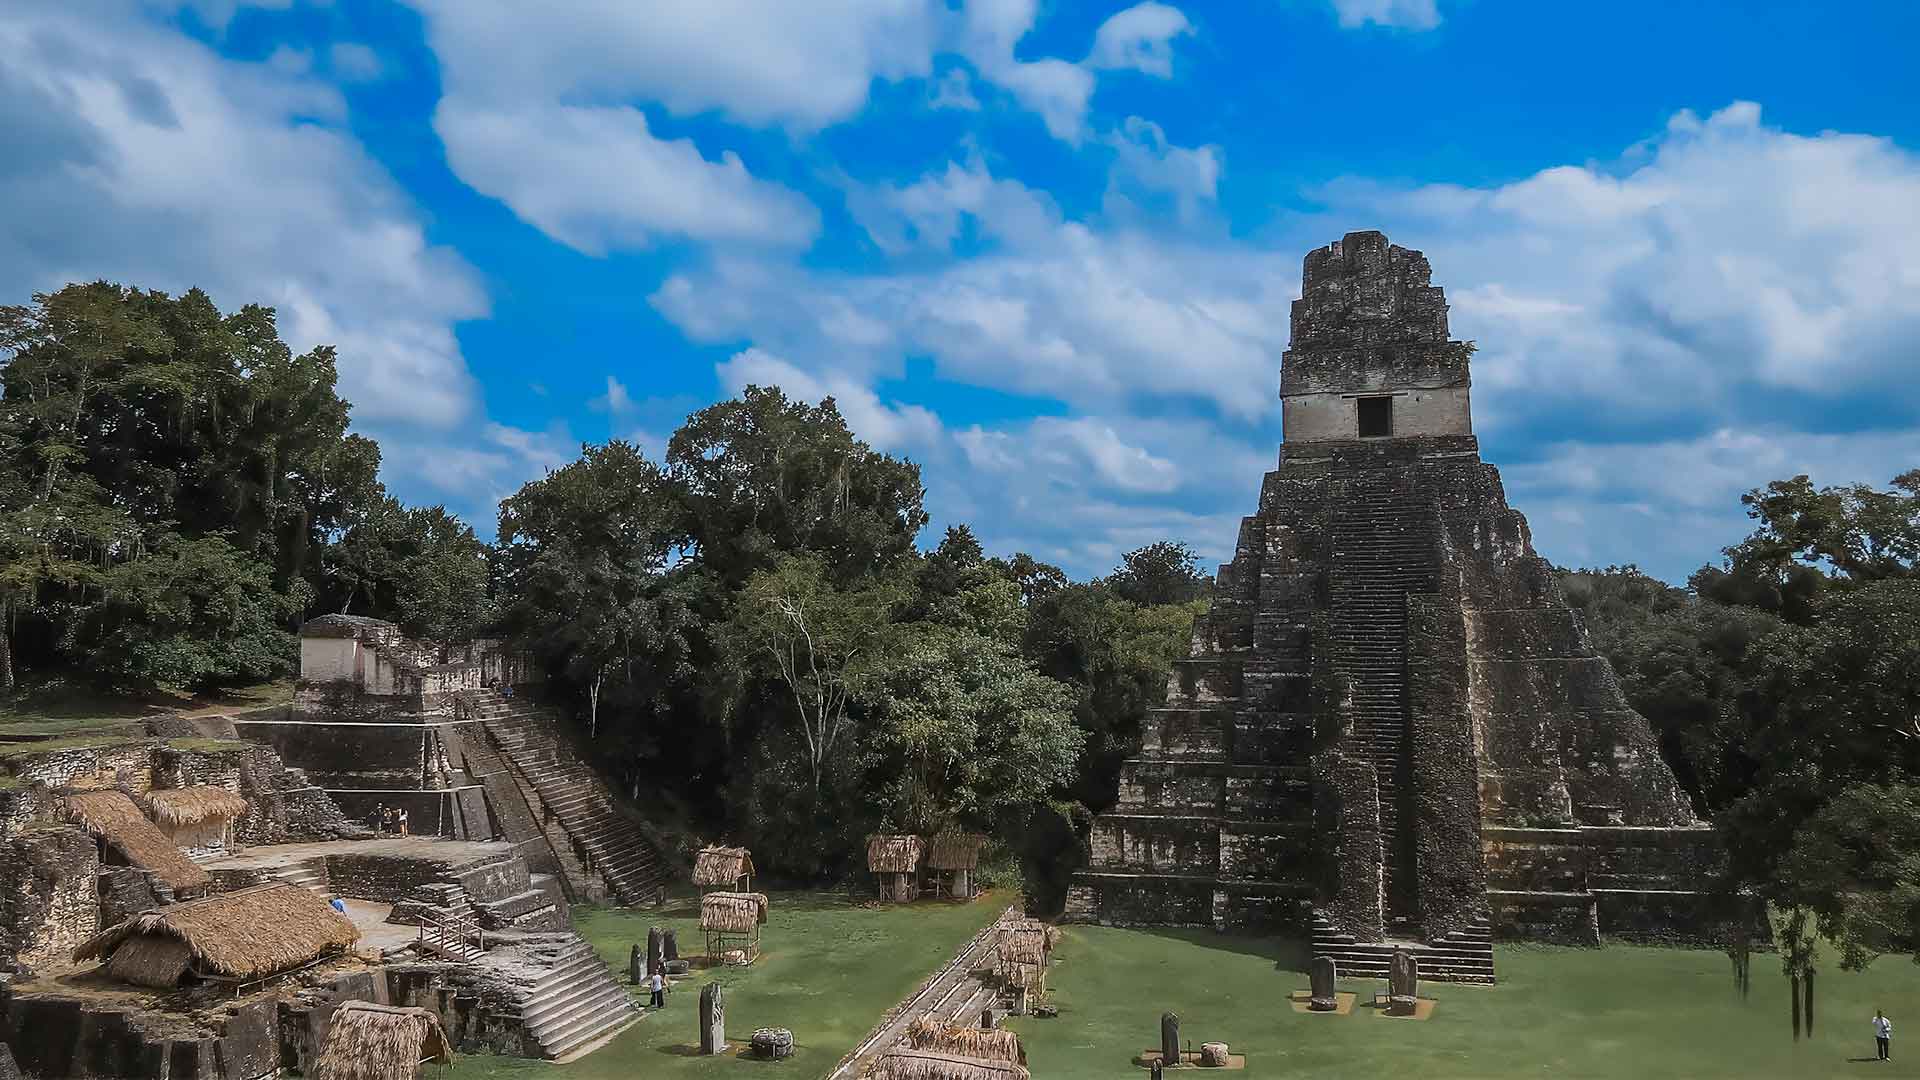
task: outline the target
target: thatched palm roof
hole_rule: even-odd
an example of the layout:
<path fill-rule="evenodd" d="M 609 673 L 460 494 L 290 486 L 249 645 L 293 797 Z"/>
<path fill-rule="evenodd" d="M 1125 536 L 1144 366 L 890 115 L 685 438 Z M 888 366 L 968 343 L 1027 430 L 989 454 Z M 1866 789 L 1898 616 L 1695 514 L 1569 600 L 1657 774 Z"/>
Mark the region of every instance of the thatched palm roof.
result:
<path fill-rule="evenodd" d="M 314 1065 L 315 1080 L 413 1080 L 423 1059 L 450 1065 L 453 1054 L 437 1014 L 425 1009 L 388 1006 L 354 1000 L 343 1005 L 333 1014 L 324 1048 Z"/>
<path fill-rule="evenodd" d="M 1030 1080 L 1030 1073 L 1026 1067 L 1017 1063 L 982 1059 L 944 1052 L 895 1047 L 876 1060 L 869 1074 L 871 1080 Z"/>
<path fill-rule="evenodd" d="M 165 885 L 176 892 L 201 888 L 211 884 L 211 877 L 183 853 L 178 846 L 152 823 L 125 793 L 111 789 L 70 794 L 64 797 L 67 814 L 95 836 L 103 840 L 131 865 L 152 873 Z"/>
<path fill-rule="evenodd" d="M 180 939 L 156 935 L 140 935 L 123 942 L 114 952 L 107 965 L 107 974 L 114 979 L 144 986 L 169 989 L 177 986 L 188 970 L 192 959 L 189 947 Z"/>
<path fill-rule="evenodd" d="M 870 873 L 910 873 L 917 869 L 923 853 L 923 842 L 919 836 L 875 834 L 869 837 L 867 843 L 867 857 Z"/>
<path fill-rule="evenodd" d="M 981 850 L 986 843 L 986 836 L 970 833 L 949 832 L 937 835 L 929 842 L 926 860 L 929 867 L 936 870 L 973 870 L 977 867 Z"/>
<path fill-rule="evenodd" d="M 96 935 L 75 949 L 74 961 L 118 952 L 131 939 L 158 937 L 178 940 L 186 945 L 195 971 L 205 975 L 241 980 L 258 978 L 299 967 L 329 952 L 351 946 L 359 937 L 355 925 L 312 891 L 283 881 L 267 884 L 140 913 Z M 160 955 L 158 945 L 142 943 L 138 955 L 144 959 Z"/>
<path fill-rule="evenodd" d="M 768 903 L 765 894 L 751 893 L 713 892 L 702 896 L 700 925 L 702 929 L 731 933 L 745 933 L 766 922 Z"/>
<path fill-rule="evenodd" d="M 954 1054 L 982 1060 L 1026 1064 L 1026 1056 L 1017 1034 L 1010 1030 L 951 1025 L 929 1016 L 922 1016 L 911 1023 L 903 1035 L 908 1048 Z"/>
<path fill-rule="evenodd" d="M 1028 964 L 1044 964 L 1058 940 L 1058 928 L 1033 919 L 1016 919 L 1001 928 L 998 944 L 999 955 L 1004 961 Z"/>
<path fill-rule="evenodd" d="M 238 795 L 217 786 L 193 786 L 185 788 L 153 790 L 146 797 L 147 807 L 155 822 L 164 828 L 171 830 L 194 827 L 210 821 L 227 821 L 238 817 L 248 809 L 248 803 Z"/>
<path fill-rule="evenodd" d="M 705 887 L 724 887 L 736 885 L 742 877 L 750 876 L 755 872 L 748 849 L 744 847 L 707 846 L 698 853 L 692 875 L 694 884 Z"/>

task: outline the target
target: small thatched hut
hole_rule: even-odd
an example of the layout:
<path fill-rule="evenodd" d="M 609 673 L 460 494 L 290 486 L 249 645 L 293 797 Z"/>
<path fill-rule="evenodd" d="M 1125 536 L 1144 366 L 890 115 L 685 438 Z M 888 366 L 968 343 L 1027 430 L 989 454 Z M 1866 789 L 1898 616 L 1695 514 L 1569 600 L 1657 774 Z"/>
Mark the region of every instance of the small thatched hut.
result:
<path fill-rule="evenodd" d="M 876 875 L 881 900 L 900 902 L 912 901 L 918 894 L 918 872 L 924 849 L 923 842 L 919 836 L 875 834 L 868 838 L 867 850 L 869 870 Z"/>
<path fill-rule="evenodd" d="M 184 849 L 225 850 L 231 824 L 248 809 L 248 803 L 238 795 L 218 786 L 193 786 L 150 791 L 145 799 L 146 808 L 156 825 L 175 845 Z"/>
<path fill-rule="evenodd" d="M 423 1062 L 452 1064 L 452 1051 L 437 1014 L 426 1009 L 395 1007 L 354 1000 L 341 1006 L 332 1016 L 324 1048 L 315 1063 L 315 1080 L 414 1080 Z"/>
<path fill-rule="evenodd" d="M 869 1074 L 870 1080 L 1030 1080 L 1029 1070 L 1020 1063 L 982 1059 L 946 1052 L 898 1047 L 887 1052 L 875 1061 Z"/>
<path fill-rule="evenodd" d="M 749 850 L 743 847 L 707 846 L 698 853 L 691 878 L 696 886 L 742 893 L 751 892 L 751 879 L 754 869 Z"/>
<path fill-rule="evenodd" d="M 938 895 L 944 895 L 959 899 L 971 899 L 975 896 L 973 878 L 986 837 L 975 833 L 949 832 L 934 836 L 927 847 L 926 867 L 934 872 L 935 888 Z"/>
<path fill-rule="evenodd" d="M 909 1025 L 903 1037 L 906 1046 L 912 1049 L 954 1054 L 982 1060 L 1010 1062 L 1025 1066 L 1026 1057 L 1017 1033 L 1006 1029 L 987 1029 L 949 1024 L 928 1016 L 920 1016 Z"/>
<path fill-rule="evenodd" d="M 1012 921 L 1000 928 L 995 961 L 995 971 L 1005 992 L 1011 999 L 1012 1012 L 1024 1015 L 1036 1000 L 1045 994 L 1047 968 L 1059 934 L 1057 928 L 1037 920 L 1021 918 Z"/>
<path fill-rule="evenodd" d="M 701 926 L 706 938 L 706 956 L 710 962 L 721 962 L 729 952 L 740 952 L 749 964 L 757 957 L 760 927 L 767 919 L 768 902 L 765 894 L 751 893 L 713 892 L 702 896 Z"/>
<path fill-rule="evenodd" d="M 355 925 L 312 891 L 286 882 L 271 883 L 143 912 L 95 935 L 75 949 L 73 960 L 108 957 L 107 972 L 115 978 L 145 986 L 172 987 L 188 976 L 220 982 L 248 982 L 298 968 L 352 945 L 359 937 Z"/>
<path fill-rule="evenodd" d="M 64 796 L 66 814 L 102 842 L 106 855 L 123 863 L 147 871 L 177 896 L 197 894 L 211 884 L 211 876 L 183 853 L 179 847 L 152 822 L 126 794 L 118 790 L 109 789 L 74 793 Z"/>

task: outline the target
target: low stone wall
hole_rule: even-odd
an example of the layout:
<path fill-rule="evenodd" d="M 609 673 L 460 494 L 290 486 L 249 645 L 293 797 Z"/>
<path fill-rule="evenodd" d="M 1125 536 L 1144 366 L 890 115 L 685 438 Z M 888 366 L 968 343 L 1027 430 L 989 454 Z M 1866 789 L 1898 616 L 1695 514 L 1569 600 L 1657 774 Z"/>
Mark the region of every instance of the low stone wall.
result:
<path fill-rule="evenodd" d="M 72 747 L 17 754 L 8 760 L 8 767 L 22 785 L 38 784 L 51 789 L 124 787 L 136 792 L 145 792 L 153 786 L 153 754 L 163 742 L 152 739 L 134 739 L 106 746 Z"/>
<path fill-rule="evenodd" d="M 477 901 L 490 902 L 528 891 L 532 888 L 526 862 L 511 850 L 462 861 L 433 857 L 412 857 L 386 853 L 332 853 L 325 857 L 329 886 L 337 894 L 368 900 L 395 903 L 409 898 L 416 888 L 430 884 L 458 884 Z"/>

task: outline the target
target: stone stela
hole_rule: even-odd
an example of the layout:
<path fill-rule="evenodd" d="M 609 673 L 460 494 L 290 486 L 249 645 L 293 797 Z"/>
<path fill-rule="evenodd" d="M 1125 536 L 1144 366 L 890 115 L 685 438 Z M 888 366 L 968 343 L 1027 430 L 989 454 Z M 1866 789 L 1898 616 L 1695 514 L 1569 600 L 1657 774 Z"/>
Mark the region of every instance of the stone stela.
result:
<path fill-rule="evenodd" d="M 1308 254 L 1279 381 L 1285 440 L 1195 632 L 1190 657 L 1176 665 L 1165 706 L 1151 713 L 1138 754 L 1124 764 L 1115 805 L 1095 823 L 1088 864 L 1069 889 L 1068 919 L 1117 925 L 1177 925 L 1274 929 L 1312 936 L 1315 950 L 1350 976 L 1385 978 L 1395 948 L 1414 956 L 1428 979 L 1493 982 L 1493 936 L 1594 944 L 1604 936 L 1667 941 L 1702 941 L 1712 929 L 1708 884 L 1723 855 L 1661 756 L 1648 722 L 1633 711 L 1560 590 L 1550 563 L 1534 551 L 1524 516 L 1507 505 L 1497 468 L 1480 460 L 1471 416 L 1470 344 L 1450 338 L 1446 301 L 1422 253 L 1393 245 L 1380 232 L 1356 232 Z"/>

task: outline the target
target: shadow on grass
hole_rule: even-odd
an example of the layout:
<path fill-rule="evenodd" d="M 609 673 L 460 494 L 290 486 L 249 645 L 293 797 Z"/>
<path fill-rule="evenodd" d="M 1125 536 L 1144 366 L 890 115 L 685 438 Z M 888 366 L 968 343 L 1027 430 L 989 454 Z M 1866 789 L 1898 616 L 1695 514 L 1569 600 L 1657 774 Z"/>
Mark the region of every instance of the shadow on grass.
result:
<path fill-rule="evenodd" d="M 1197 947 L 1264 959 L 1273 961 L 1276 970 L 1305 974 L 1309 971 L 1310 950 L 1307 942 L 1291 938 L 1238 935 L 1197 928 L 1142 928 L 1134 931 L 1148 936 L 1164 938 Z"/>

